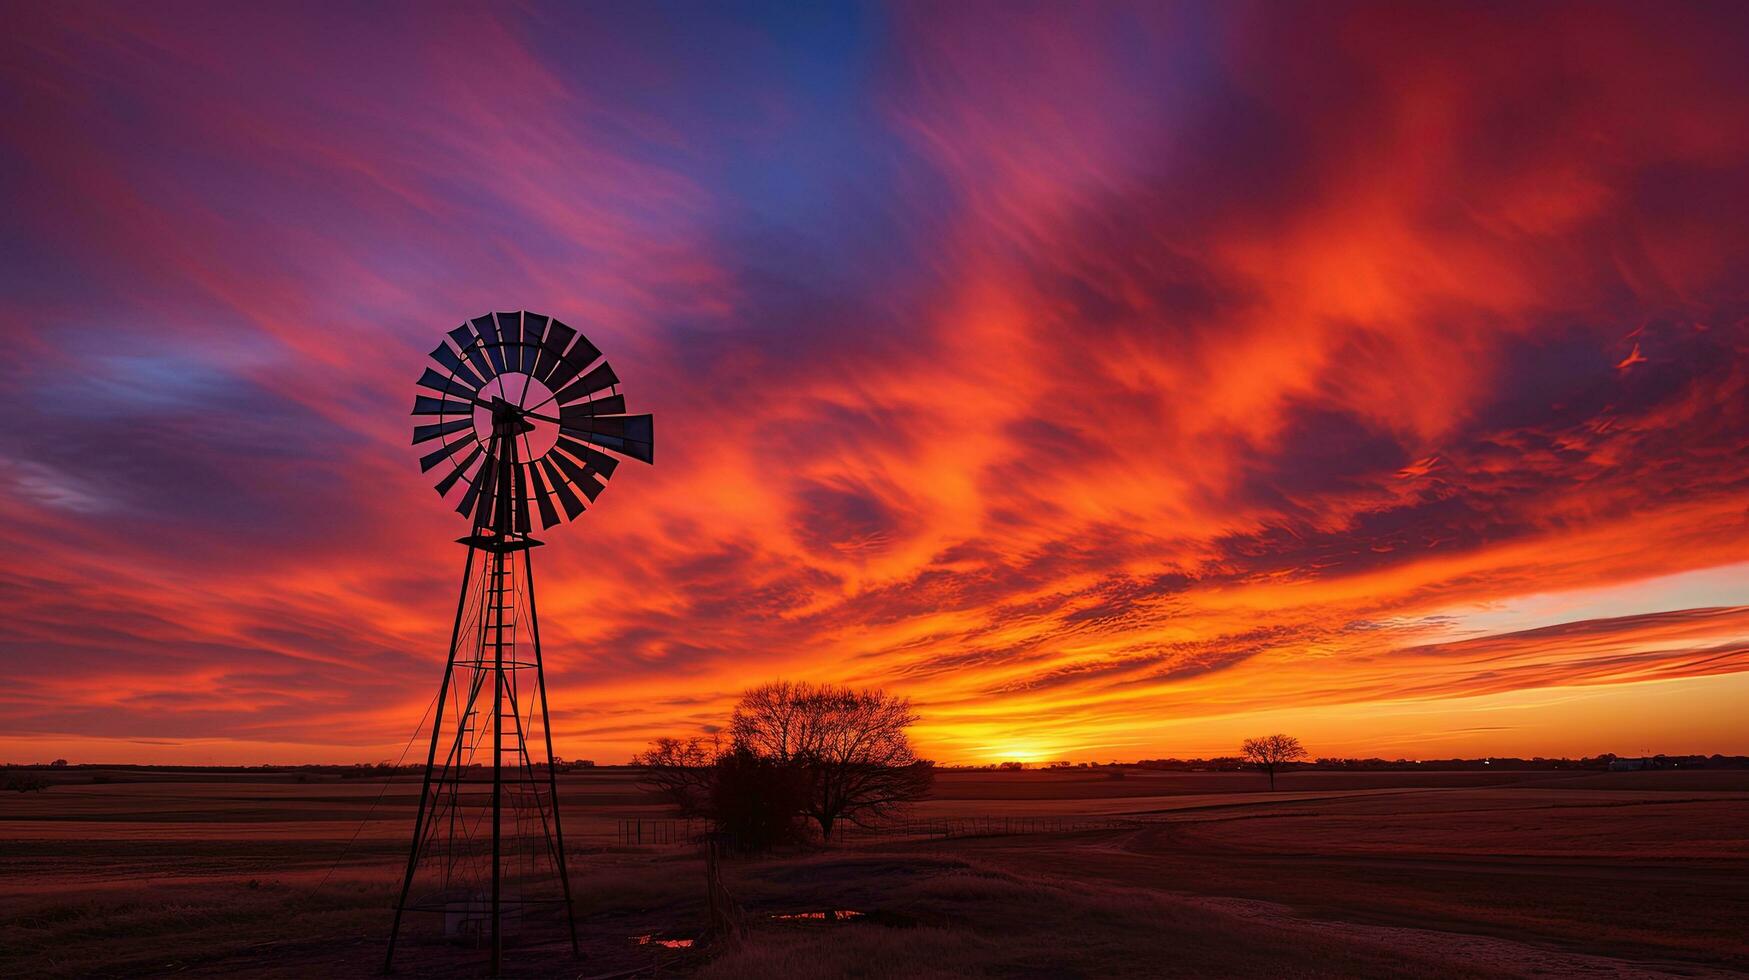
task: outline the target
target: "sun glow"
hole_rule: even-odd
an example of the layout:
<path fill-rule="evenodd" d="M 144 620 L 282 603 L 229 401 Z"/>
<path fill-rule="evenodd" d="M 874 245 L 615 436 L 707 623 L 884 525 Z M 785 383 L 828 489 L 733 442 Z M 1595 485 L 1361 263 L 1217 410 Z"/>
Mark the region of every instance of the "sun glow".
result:
<path fill-rule="evenodd" d="M 1020 742 L 994 744 L 987 746 L 977 753 L 978 761 L 990 763 L 1018 762 L 1024 765 L 1037 765 L 1061 760 L 1062 756 L 1060 750 L 1032 743 Z"/>

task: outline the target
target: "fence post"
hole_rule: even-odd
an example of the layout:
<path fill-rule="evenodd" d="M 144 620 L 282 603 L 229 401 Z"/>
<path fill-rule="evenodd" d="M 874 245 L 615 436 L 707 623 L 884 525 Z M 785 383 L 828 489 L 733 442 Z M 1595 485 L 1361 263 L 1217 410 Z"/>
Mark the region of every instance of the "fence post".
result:
<path fill-rule="evenodd" d="M 725 836 L 714 832 L 705 836 L 705 847 L 708 913 L 711 933 L 724 939 L 730 948 L 738 948 L 744 935 L 741 908 L 728 892 L 723 883 L 719 862 L 721 840 Z"/>

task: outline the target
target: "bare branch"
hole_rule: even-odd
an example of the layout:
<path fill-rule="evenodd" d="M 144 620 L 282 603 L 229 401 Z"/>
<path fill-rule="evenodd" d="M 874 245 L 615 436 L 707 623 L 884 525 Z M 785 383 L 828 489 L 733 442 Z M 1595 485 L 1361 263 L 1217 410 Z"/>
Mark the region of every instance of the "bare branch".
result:
<path fill-rule="evenodd" d="M 804 771 L 808 790 L 803 812 L 818 823 L 824 836 L 830 838 L 833 825 L 843 818 L 860 823 L 883 817 L 904 804 L 926 797 L 933 780 L 933 765 L 917 759 L 905 730 L 918 719 L 908 700 L 877 690 L 862 690 L 780 681 L 749 690 L 736 708 L 731 728 L 736 746 L 766 758 L 799 766 Z"/>
<path fill-rule="evenodd" d="M 633 764 L 644 767 L 639 784 L 665 801 L 676 806 L 683 816 L 702 816 L 709 811 L 714 777 L 713 770 L 723 752 L 720 736 L 693 736 L 687 739 L 659 738 L 652 742 L 646 752 L 632 758 Z"/>
<path fill-rule="evenodd" d="M 1269 774 L 1270 788 L 1274 789 L 1276 772 L 1286 764 L 1307 758 L 1308 754 L 1297 738 L 1282 733 L 1244 740 L 1242 752 L 1245 759 Z"/>

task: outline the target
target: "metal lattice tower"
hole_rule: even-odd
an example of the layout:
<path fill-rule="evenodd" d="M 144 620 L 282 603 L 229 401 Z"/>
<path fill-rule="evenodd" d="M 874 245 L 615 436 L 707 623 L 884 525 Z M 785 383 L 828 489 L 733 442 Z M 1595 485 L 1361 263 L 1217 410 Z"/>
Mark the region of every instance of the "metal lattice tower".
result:
<path fill-rule="evenodd" d="M 616 375 L 589 341 L 556 319 L 522 312 L 489 314 L 458 327 L 430 356 L 444 371 L 427 368 L 418 385 L 440 396 L 418 395 L 413 414 L 439 417 L 437 422 L 415 426 L 413 443 L 440 442 L 420 460 L 424 471 L 444 467 L 438 493 L 466 484 L 457 510 L 472 519 L 472 533 L 459 540 L 467 554 L 447 662 L 439 689 L 413 837 L 385 959 L 385 973 L 390 969 L 405 912 L 439 913 L 447 935 L 477 936 L 490 942 L 492 976 L 500 974 L 505 936 L 521 927 L 525 913 L 563 909 L 574 955 L 579 950 L 562 831 L 532 566 L 531 503 L 547 528 L 580 515 L 597 497 L 621 456 L 651 462 L 652 418 L 626 415 Z"/>

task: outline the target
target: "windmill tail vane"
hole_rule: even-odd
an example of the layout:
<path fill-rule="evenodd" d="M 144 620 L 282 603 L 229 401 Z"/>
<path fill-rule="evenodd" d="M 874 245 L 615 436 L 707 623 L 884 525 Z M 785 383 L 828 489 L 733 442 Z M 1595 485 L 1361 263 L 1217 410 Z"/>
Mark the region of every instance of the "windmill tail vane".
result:
<path fill-rule="evenodd" d="M 412 839 L 383 966 L 390 971 L 406 913 L 431 913 L 446 936 L 489 943 L 492 975 L 500 973 L 506 939 L 562 915 L 574 954 L 578 952 L 573 899 L 566 862 L 532 567 L 534 517 L 544 530 L 575 519 L 593 505 L 622 460 L 653 462 L 652 416 L 628 414 L 618 376 L 589 339 L 555 318 L 524 311 L 481 315 L 448 332 L 417 382 L 413 444 L 422 448 L 421 471 L 437 471 L 436 490 L 470 520 L 471 532 L 457 541 L 468 548 L 447 661 L 440 685 Z"/>

